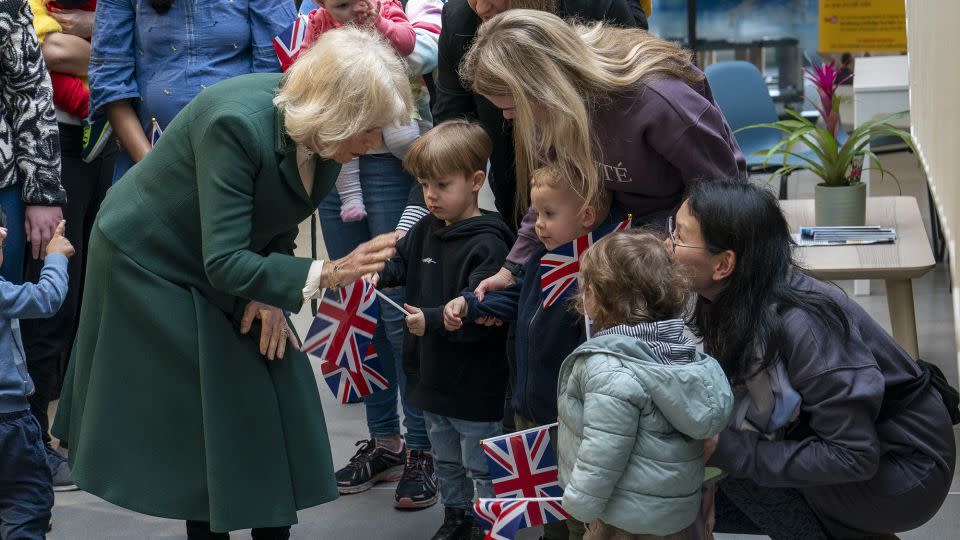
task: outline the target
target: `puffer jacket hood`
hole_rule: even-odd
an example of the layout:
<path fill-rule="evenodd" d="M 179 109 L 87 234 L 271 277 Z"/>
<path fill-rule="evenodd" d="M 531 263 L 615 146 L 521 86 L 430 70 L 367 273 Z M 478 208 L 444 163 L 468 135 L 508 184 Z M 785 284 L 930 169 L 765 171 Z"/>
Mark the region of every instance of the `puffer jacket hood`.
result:
<path fill-rule="evenodd" d="M 628 332 L 599 334 L 576 349 L 561 366 L 558 388 L 559 431 L 558 436 L 560 482 L 565 488 L 563 507 L 576 519 L 587 522 L 598 519 L 630 532 L 661 535 L 671 534 L 689 526 L 698 511 L 704 471 L 703 440 L 720 433 L 732 412 L 733 396 L 728 382 L 716 359 L 695 351 L 690 341 L 682 335 L 682 319 L 625 327 Z"/>

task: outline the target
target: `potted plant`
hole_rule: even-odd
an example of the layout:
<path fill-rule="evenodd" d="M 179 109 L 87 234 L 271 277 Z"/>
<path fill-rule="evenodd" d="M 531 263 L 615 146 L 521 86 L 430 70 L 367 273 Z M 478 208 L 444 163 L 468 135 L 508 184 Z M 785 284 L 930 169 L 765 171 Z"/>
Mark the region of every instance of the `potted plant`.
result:
<path fill-rule="evenodd" d="M 759 151 L 754 155 L 764 155 L 764 163 L 781 161 L 782 165 L 773 173 L 772 177 L 790 173 L 798 169 L 808 169 L 821 179 L 815 188 L 816 225 L 865 225 L 866 186 L 860 179 L 864 164 L 873 163 L 872 168 L 881 172 L 881 179 L 888 174 L 896 180 L 870 149 L 870 143 L 880 138 L 897 137 L 916 152 L 913 141 L 909 133 L 894 126 L 889 122 L 906 115 L 906 111 L 891 115 L 885 118 L 865 122 L 852 131 L 846 140 L 839 141 L 840 123 L 839 111 L 840 99 L 836 94 L 837 88 L 851 76 L 840 79 L 840 69 L 833 62 L 804 70 L 806 78 L 814 84 L 819 94 L 820 103 L 813 103 L 823 121 L 823 127 L 791 110 L 785 110 L 790 118 L 772 123 L 751 125 L 741 129 L 772 128 L 784 132 L 781 140 L 771 148 Z"/>

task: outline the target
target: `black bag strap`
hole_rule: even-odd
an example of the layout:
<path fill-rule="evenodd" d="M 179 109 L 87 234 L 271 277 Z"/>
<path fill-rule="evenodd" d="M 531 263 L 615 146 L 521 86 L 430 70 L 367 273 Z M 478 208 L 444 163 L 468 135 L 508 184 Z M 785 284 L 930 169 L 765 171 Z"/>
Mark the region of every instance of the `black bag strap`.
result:
<path fill-rule="evenodd" d="M 886 422 L 907 408 L 931 386 L 938 391 L 949 414 L 953 425 L 960 424 L 960 393 L 949 384 L 939 367 L 919 359 L 917 362 L 921 370 L 920 376 L 903 383 L 886 388 L 877 423 Z"/>

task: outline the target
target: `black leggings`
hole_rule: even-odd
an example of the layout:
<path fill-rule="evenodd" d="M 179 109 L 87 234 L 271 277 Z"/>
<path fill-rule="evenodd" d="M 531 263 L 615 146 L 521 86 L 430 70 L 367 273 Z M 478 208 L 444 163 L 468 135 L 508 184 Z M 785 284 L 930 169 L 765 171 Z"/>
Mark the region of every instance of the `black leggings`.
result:
<path fill-rule="evenodd" d="M 225 532 L 219 533 L 211 531 L 209 522 L 193 521 L 186 521 L 187 538 L 190 540 L 229 540 L 230 534 Z M 260 528 L 252 528 L 252 538 L 255 540 L 288 540 L 290 537 L 290 526 L 282 527 Z"/>
<path fill-rule="evenodd" d="M 772 540 L 828 540 L 830 537 L 800 492 L 795 489 L 762 487 L 749 480 L 728 478 L 720 481 L 715 499 L 715 532 L 768 535 Z"/>

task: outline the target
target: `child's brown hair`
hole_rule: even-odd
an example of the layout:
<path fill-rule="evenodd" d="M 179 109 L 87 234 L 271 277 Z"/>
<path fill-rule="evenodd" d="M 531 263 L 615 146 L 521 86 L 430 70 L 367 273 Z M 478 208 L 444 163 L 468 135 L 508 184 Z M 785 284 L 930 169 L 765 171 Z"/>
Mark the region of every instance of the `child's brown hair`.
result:
<path fill-rule="evenodd" d="M 492 142 L 484 129 L 478 124 L 465 120 L 448 120 L 436 126 L 423 135 L 412 145 L 403 162 L 403 167 L 417 179 L 434 180 L 453 174 L 461 174 L 468 178 L 478 171 L 486 171 L 487 162 L 492 152 Z"/>
<path fill-rule="evenodd" d="M 678 271 L 672 259 L 664 248 L 661 239 L 648 231 L 635 230 L 609 234 L 587 250 L 580 264 L 580 293 L 577 299 L 577 308 L 583 314 L 584 296 L 589 290 L 595 325 L 601 330 L 621 324 L 634 324 L 675 318 L 681 316 L 687 304 L 688 286 L 686 278 Z"/>

